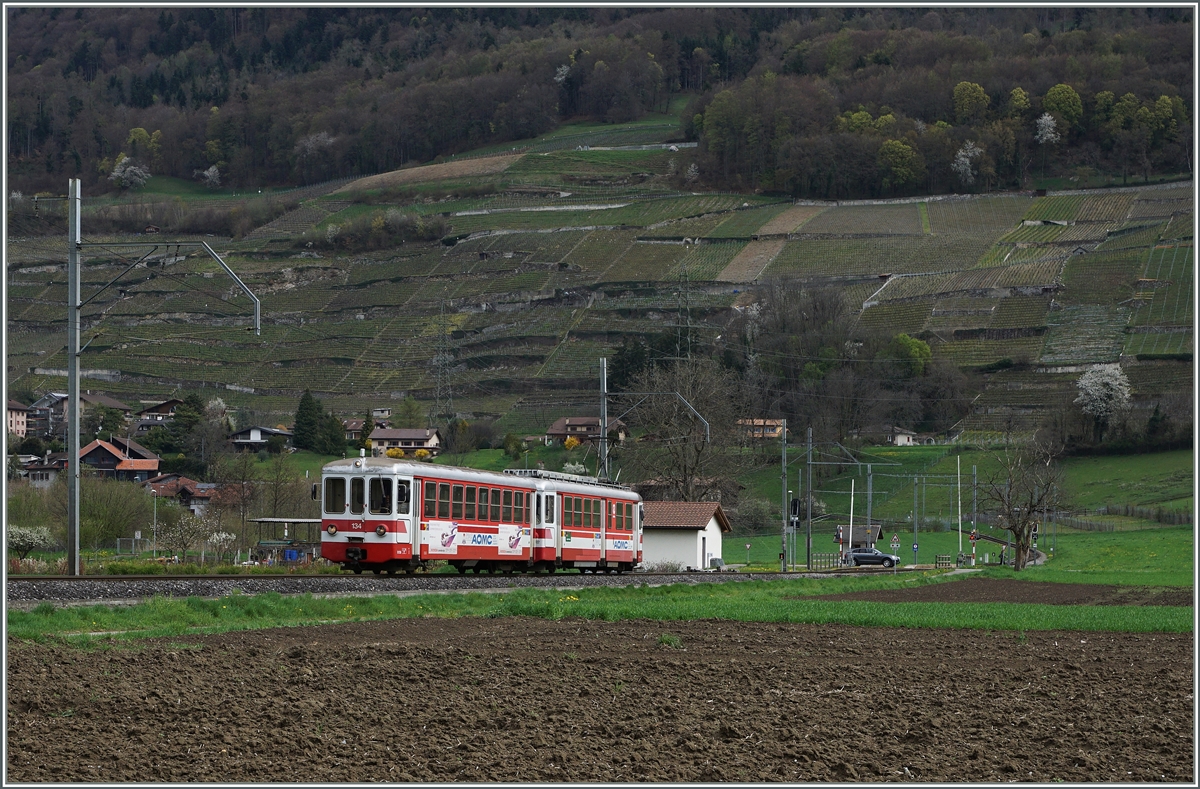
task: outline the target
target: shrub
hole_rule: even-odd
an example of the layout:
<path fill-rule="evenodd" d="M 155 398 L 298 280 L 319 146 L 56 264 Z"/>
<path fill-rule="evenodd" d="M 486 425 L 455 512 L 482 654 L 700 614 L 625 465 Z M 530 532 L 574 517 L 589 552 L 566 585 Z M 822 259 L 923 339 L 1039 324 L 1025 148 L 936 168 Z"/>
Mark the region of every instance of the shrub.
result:
<path fill-rule="evenodd" d="M 385 455 L 390 458 L 397 459 L 404 458 L 406 453 L 403 449 L 394 447 L 386 450 Z M 422 452 L 426 450 L 418 450 Z"/>
<path fill-rule="evenodd" d="M 673 573 L 680 572 L 683 568 L 681 563 L 669 561 L 661 561 L 646 565 L 646 571 L 652 573 Z"/>
<path fill-rule="evenodd" d="M 431 453 L 426 449 L 422 448 L 418 449 L 414 452 L 414 457 L 418 460 L 424 461 L 431 457 Z"/>
<path fill-rule="evenodd" d="M 343 223 L 326 225 L 322 231 L 314 228 L 305 233 L 299 242 L 305 246 L 335 250 L 358 251 L 393 247 L 404 241 L 434 241 L 445 235 L 449 228 L 445 219 L 441 217 L 429 217 L 407 214 L 395 209 L 361 215 L 347 220 Z"/>
<path fill-rule="evenodd" d="M 569 436 L 564 440 L 563 445 L 565 450 L 570 451 L 576 448 L 580 445 L 580 441 L 574 436 Z"/>

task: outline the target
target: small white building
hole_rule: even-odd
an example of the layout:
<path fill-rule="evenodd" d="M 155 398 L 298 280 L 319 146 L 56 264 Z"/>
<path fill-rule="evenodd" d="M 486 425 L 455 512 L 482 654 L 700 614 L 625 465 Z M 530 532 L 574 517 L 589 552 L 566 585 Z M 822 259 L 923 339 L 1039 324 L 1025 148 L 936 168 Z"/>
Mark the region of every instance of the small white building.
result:
<path fill-rule="evenodd" d="M 722 559 L 722 535 L 731 531 L 731 526 L 719 503 L 710 502 L 645 501 L 644 506 L 643 531 L 643 561 L 647 566 L 670 561 L 684 568 L 699 569 L 711 567 L 713 559 Z"/>

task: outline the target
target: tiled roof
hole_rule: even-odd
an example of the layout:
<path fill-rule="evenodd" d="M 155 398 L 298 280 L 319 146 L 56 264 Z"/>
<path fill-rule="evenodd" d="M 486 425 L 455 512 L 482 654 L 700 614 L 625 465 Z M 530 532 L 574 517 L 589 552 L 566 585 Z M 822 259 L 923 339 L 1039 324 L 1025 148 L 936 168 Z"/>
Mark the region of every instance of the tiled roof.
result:
<path fill-rule="evenodd" d="M 645 501 L 643 505 L 645 514 L 643 525 L 645 529 L 664 529 L 697 530 L 704 529 L 712 518 L 716 518 L 721 531 L 730 531 L 731 527 L 719 503 L 708 502 Z"/>
<path fill-rule="evenodd" d="M 98 395 L 82 394 L 79 398 L 83 401 L 97 405 L 101 405 L 125 412 L 129 412 L 133 409 L 124 403 L 113 398 L 103 395 Z"/>
<path fill-rule="evenodd" d="M 10 399 L 8 401 L 7 409 L 11 411 L 28 411 L 29 407 L 22 404 L 14 400 Z"/>
<path fill-rule="evenodd" d="M 418 428 L 418 429 L 395 428 L 391 429 L 381 428 L 376 428 L 369 437 L 373 440 L 386 439 L 395 439 L 426 440 L 433 437 L 434 434 L 439 433 L 437 429 Z"/>

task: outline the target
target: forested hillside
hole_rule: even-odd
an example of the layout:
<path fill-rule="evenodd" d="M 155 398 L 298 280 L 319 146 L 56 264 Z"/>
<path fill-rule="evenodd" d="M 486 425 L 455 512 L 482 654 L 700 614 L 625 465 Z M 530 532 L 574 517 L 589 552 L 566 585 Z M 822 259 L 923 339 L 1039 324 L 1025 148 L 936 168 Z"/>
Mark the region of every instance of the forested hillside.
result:
<path fill-rule="evenodd" d="M 674 97 L 688 101 L 676 138 L 696 141 L 692 186 L 836 198 L 1019 188 L 1046 174 L 1085 179 L 1099 171 L 1127 177 L 1190 172 L 1193 16 L 1189 8 L 854 9 L 312 8 L 7 8 L 8 164 L 12 190 L 62 192 L 67 177 L 81 177 L 88 195 L 137 187 L 137 171 L 241 188 L 294 185 L 386 171 L 487 145 L 516 147 L 572 118 L 624 123 L 667 112 Z"/>

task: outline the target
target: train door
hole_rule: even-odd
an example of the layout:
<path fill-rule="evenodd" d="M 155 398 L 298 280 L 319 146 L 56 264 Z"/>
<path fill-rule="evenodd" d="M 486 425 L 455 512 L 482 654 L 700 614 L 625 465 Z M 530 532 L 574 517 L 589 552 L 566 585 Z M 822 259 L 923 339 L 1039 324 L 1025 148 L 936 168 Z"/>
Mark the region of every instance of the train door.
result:
<path fill-rule="evenodd" d="M 556 520 L 556 497 L 553 491 L 546 491 L 540 490 L 535 493 L 535 506 L 533 532 L 533 543 L 534 552 L 533 557 L 535 561 L 552 563 L 558 558 L 560 545 Z"/>

